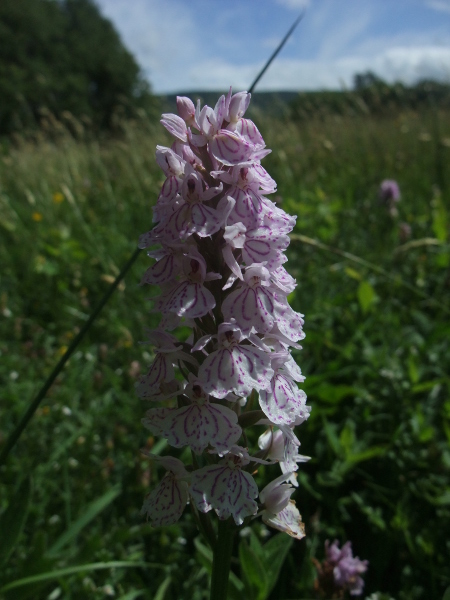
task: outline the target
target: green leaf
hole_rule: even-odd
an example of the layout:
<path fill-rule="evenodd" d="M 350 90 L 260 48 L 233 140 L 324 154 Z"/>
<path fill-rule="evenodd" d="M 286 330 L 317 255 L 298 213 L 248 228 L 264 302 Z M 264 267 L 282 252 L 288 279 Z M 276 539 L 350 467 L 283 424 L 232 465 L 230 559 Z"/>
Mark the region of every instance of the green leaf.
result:
<path fill-rule="evenodd" d="M 153 600 L 164 600 L 166 592 L 169 587 L 172 580 L 172 579 L 169 575 L 162 583 L 158 588 Z"/>
<path fill-rule="evenodd" d="M 433 389 L 435 386 L 440 385 L 444 383 L 450 383 L 450 379 L 446 377 L 441 378 L 432 380 L 417 384 L 412 386 L 411 389 L 412 393 L 419 393 Z"/>
<path fill-rule="evenodd" d="M 344 272 L 350 277 L 356 280 L 361 281 L 362 277 L 360 273 L 354 269 L 350 267 L 345 267 Z"/>
<path fill-rule="evenodd" d="M 242 539 L 239 548 L 239 558 L 244 581 L 247 588 L 247 597 L 253 600 L 265 600 L 269 592 L 269 584 L 266 571 L 265 566 L 255 551 L 250 547 L 245 539 Z"/>
<path fill-rule="evenodd" d="M 31 482 L 30 477 L 26 477 L 21 483 L 17 491 L 10 500 L 8 507 L 0 517 L 0 529 L 1 533 L 0 540 L 0 566 L 5 565 L 17 543 L 25 523 L 29 507 L 31 492 Z"/>
<path fill-rule="evenodd" d="M 366 281 L 362 281 L 359 285 L 357 291 L 357 297 L 362 311 L 365 315 L 371 308 L 376 296 L 375 291 L 373 287 L 370 283 Z"/>
<path fill-rule="evenodd" d="M 194 539 L 194 544 L 198 553 L 198 556 L 201 562 L 211 576 L 212 569 L 213 554 L 211 550 L 201 542 L 199 538 Z"/>
<path fill-rule="evenodd" d="M 329 423 L 325 418 L 323 420 L 324 430 L 328 443 L 334 452 L 338 456 L 342 454 L 342 450 L 340 441 L 336 433 L 336 428 L 337 428 L 336 424 Z"/>
<path fill-rule="evenodd" d="M 347 458 L 352 453 L 352 449 L 355 443 L 355 435 L 354 426 L 352 422 L 348 422 L 345 426 L 341 431 L 339 439 L 342 448 Z"/>
<path fill-rule="evenodd" d="M 420 378 L 420 375 L 418 367 L 416 358 L 412 355 L 411 354 L 408 358 L 407 364 L 409 377 L 412 384 L 417 384 Z"/>
<path fill-rule="evenodd" d="M 269 595 L 274 588 L 277 582 L 281 568 L 293 543 L 293 539 L 284 533 L 278 533 L 263 546 L 264 560 L 264 566 L 268 583 L 268 590 L 267 595 Z"/>
<path fill-rule="evenodd" d="M 447 215 L 445 207 L 443 203 L 440 195 L 434 199 L 433 203 L 434 207 L 432 213 L 432 228 L 435 235 L 438 240 L 443 243 L 447 241 L 448 233 Z"/>
<path fill-rule="evenodd" d="M 131 590 L 131 591 L 122 596 L 119 597 L 118 600 L 134 600 L 139 597 L 146 593 L 142 590 Z"/>
<path fill-rule="evenodd" d="M 251 550 L 257 555 L 259 559 L 263 561 L 264 557 L 264 552 L 263 547 L 255 532 L 251 528 L 249 538 Z"/>
<path fill-rule="evenodd" d="M 374 507 L 370 506 L 365 498 L 353 491 L 350 495 L 359 508 L 363 514 L 367 516 L 369 523 L 370 523 L 382 531 L 386 530 L 387 525 L 383 517 L 383 514 L 380 506 Z"/>
<path fill-rule="evenodd" d="M 357 395 L 357 389 L 348 385 L 342 385 L 323 382 L 316 386 L 311 388 L 304 386 L 307 389 L 308 395 L 312 395 L 316 396 L 325 402 L 332 404 L 336 404 L 345 398 Z"/>
<path fill-rule="evenodd" d="M 354 453 L 346 457 L 347 461 L 354 464 L 365 461 L 378 456 L 382 456 L 386 454 L 388 447 L 386 446 L 375 446 L 360 452 Z"/>
<path fill-rule="evenodd" d="M 56 554 L 77 536 L 82 530 L 85 527 L 119 495 L 121 491 L 120 487 L 117 486 L 107 491 L 104 495 L 90 503 L 85 511 L 58 539 L 51 547 L 48 551 L 48 557 Z"/>

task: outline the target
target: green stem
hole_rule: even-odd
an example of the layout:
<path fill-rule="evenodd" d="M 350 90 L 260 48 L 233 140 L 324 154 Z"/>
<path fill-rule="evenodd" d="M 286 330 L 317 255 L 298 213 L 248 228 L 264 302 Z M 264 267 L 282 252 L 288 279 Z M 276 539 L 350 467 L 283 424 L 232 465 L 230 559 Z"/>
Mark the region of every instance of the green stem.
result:
<path fill-rule="evenodd" d="M 234 534 L 236 529 L 231 517 L 225 521 L 219 520 L 218 524 L 217 539 L 213 553 L 212 578 L 211 583 L 210 600 L 228 600 L 227 592 L 233 545 Z"/>

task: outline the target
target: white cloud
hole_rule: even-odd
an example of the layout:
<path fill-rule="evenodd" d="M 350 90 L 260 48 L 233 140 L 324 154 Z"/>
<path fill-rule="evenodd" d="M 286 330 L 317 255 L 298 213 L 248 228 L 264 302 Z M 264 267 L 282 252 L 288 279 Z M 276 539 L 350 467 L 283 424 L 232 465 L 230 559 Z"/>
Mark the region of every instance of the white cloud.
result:
<path fill-rule="evenodd" d="M 207 89 L 226 91 L 231 85 L 235 91 L 248 89 L 255 78 L 263 66 L 263 63 L 257 64 L 235 65 L 224 60 L 208 59 L 196 63 L 185 73 L 183 78 L 180 82 L 181 86 L 179 89 L 184 90 L 209 90 Z"/>
<path fill-rule="evenodd" d="M 172 79 L 171 71 L 190 61 L 195 61 L 199 51 L 196 38 L 192 33 L 197 30 L 190 8 L 182 1 L 172 0 L 168 2 L 164 0 L 97 0 L 101 12 L 113 22 L 118 29 L 125 45 L 134 54 L 143 70 L 156 89 L 164 89 Z"/>
<path fill-rule="evenodd" d="M 277 0 L 277 3 L 290 9 L 294 10 L 298 10 L 300 11 L 306 9 L 310 4 L 310 0 Z"/>
<path fill-rule="evenodd" d="M 262 90 L 310 90 L 352 88 L 354 75 L 369 70 L 373 71 L 388 82 L 401 81 L 407 84 L 413 84 L 420 79 L 431 78 L 450 82 L 450 48 L 434 47 L 430 46 L 414 48 L 406 47 L 391 48 L 371 57 L 364 56 L 360 57 L 350 56 L 333 60 L 310 61 L 290 59 L 279 59 L 275 67 L 268 70 L 257 89 Z M 223 61 L 203 61 L 192 67 L 185 80 L 185 86 L 181 86 L 178 90 L 197 90 L 213 89 L 225 91 L 231 83 L 235 89 L 247 89 L 263 64 L 234 65 Z M 210 72 L 215 74 L 205 79 L 204 74 Z M 188 81 L 193 82 L 189 87 Z"/>
<path fill-rule="evenodd" d="M 427 5 L 431 8 L 441 12 L 446 12 L 450 13 L 450 1 L 448 0 L 428 0 Z"/>

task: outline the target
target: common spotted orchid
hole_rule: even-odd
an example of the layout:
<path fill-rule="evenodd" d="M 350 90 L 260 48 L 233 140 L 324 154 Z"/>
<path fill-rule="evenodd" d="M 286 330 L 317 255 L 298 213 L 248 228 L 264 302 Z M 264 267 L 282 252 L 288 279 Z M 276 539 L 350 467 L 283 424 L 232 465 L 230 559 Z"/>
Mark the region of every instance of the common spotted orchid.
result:
<path fill-rule="evenodd" d="M 153 211 L 153 228 L 140 237 L 139 246 L 148 249 L 148 256 L 155 260 L 143 276 L 141 285 L 158 285 L 162 293 L 153 299 L 153 310 L 163 315 L 156 331 L 150 333 L 148 342 L 154 347 L 154 360 L 137 384 L 137 394 L 150 403 L 142 423 L 152 434 L 164 437 L 173 448 L 190 447 L 193 463 L 186 465 L 176 458 L 148 455 L 167 471 L 158 486 L 147 496 L 142 511 L 155 527 L 178 521 L 187 503 L 191 502 L 195 514 L 215 512 L 221 521 L 232 518 L 237 527 L 259 515 L 269 525 L 301 540 L 305 529 L 291 496 L 295 490 L 297 465 L 307 459 L 298 453 L 300 443 L 293 430 L 309 416 L 305 393 L 297 386 L 304 378 L 289 352 L 303 337 L 303 316 L 292 309 L 286 299 L 297 284 L 283 266 L 287 260 L 285 253 L 295 220 L 265 196 L 276 191 L 276 184 L 259 162 L 270 152 L 254 122 L 244 117 L 251 98 L 247 91 L 232 95 L 231 91 L 212 108 L 193 103 L 189 98 L 177 97 L 177 114 L 163 114 L 161 122 L 174 139 L 171 149 L 158 145 L 155 157 L 166 178 Z M 254 476 L 260 464 L 279 465 L 282 474 L 259 492 Z M 265 427 L 256 448 L 249 448 L 245 429 L 250 426 Z M 179 325 L 183 327 L 183 343 L 176 336 Z M 191 331 L 186 340 L 186 327 Z"/>

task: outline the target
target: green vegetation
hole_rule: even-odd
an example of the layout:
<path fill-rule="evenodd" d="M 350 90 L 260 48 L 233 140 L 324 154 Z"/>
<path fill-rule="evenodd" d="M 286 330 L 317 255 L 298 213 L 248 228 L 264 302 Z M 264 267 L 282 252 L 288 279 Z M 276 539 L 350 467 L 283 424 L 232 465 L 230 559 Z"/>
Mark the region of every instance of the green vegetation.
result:
<path fill-rule="evenodd" d="M 448 572 L 450 513 L 450 431 L 449 206 L 450 114 L 444 111 L 402 111 L 389 115 L 330 115 L 305 121 L 257 120 L 272 153 L 263 163 L 279 184 L 278 199 L 286 211 L 298 215 L 287 266 L 299 283 L 291 304 L 305 314 L 306 338 L 297 359 L 307 377 L 305 386 L 312 409 L 311 418 L 298 430 L 303 453 L 313 458 L 299 469 L 299 488 L 294 497 L 306 523 L 307 540 L 293 543 L 273 589 L 289 539 L 267 531 L 257 520 L 252 526 L 254 533 L 243 539 L 233 555 L 240 556 L 244 571 L 234 562 L 230 598 L 267 597 L 287 600 L 312 597 L 314 569 L 310 558 L 322 559 L 324 539 L 352 540 L 355 555 L 370 561 L 365 592 L 384 591 L 397 600 L 439 599 L 450 582 Z M 137 285 L 149 261 L 142 254 L 54 385 L 0 473 L 0 527 L 8 521 L 8 536 L 0 538 L 0 596 L 7 600 L 104 598 L 113 592 L 120 599 L 197 600 L 205 599 L 212 554 L 199 536 L 188 510 L 176 526 L 152 530 L 138 515 L 144 496 L 160 475 L 138 452 L 142 446 L 164 454 L 164 446 L 148 436 L 139 422 L 145 409 L 132 390 L 137 374 L 152 360 L 146 346 L 137 344 L 155 322 L 145 300 L 152 292 Z M 138 235 L 150 227 L 151 209 L 163 180 L 154 160 L 154 145 L 169 142 L 161 126 L 142 119 L 122 124 L 120 137 L 104 141 L 75 139 L 61 123 L 36 142 L 4 143 L 0 156 L 1 291 L 0 296 L 0 377 L 4 383 L 0 411 L 0 445 L 12 430 L 40 386 L 135 247 Z M 386 178 L 398 180 L 402 193 L 397 216 L 391 216 L 376 194 L 380 182 Z M 267 470 L 260 468 L 260 480 L 263 485 Z"/>
<path fill-rule="evenodd" d="M 450 85 L 431 80 L 421 80 L 416 85 L 408 87 L 400 82 L 390 85 L 369 71 L 365 73 L 354 75 L 354 89 L 349 91 L 308 92 L 299 93 L 295 99 L 290 99 L 291 113 L 292 118 L 297 121 L 331 115 L 352 116 L 369 114 L 388 117 L 394 113 L 407 110 L 423 111 L 429 109 L 450 109 Z"/>
<path fill-rule="evenodd" d="M 134 58 L 123 45 L 119 36 L 109 21 L 102 16 L 92 0 L 1 0 L 0 9 L 0 134 L 8 134 L 33 128 L 54 118 L 61 119 L 77 134 L 83 125 L 95 129 L 113 127 L 119 115 L 132 115 L 138 108 L 151 110 L 154 105 L 148 84 L 141 76 L 139 67 Z"/>

